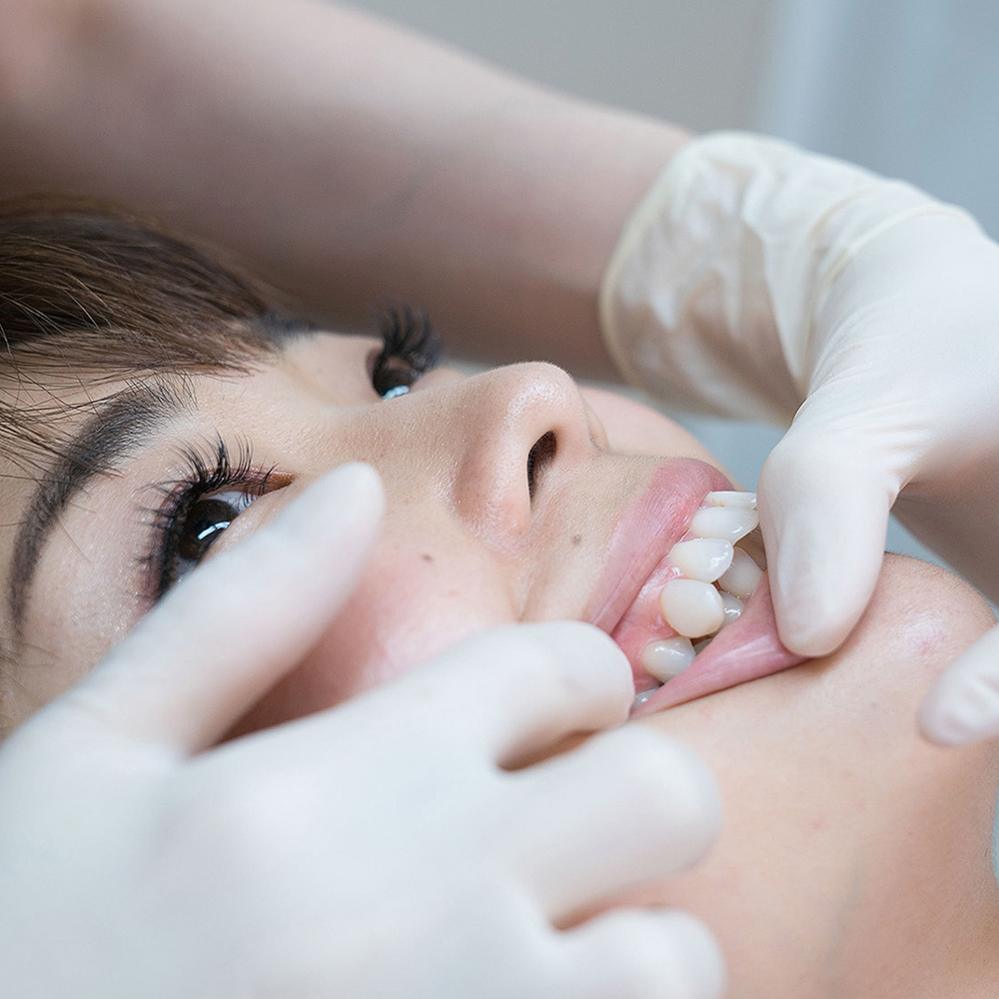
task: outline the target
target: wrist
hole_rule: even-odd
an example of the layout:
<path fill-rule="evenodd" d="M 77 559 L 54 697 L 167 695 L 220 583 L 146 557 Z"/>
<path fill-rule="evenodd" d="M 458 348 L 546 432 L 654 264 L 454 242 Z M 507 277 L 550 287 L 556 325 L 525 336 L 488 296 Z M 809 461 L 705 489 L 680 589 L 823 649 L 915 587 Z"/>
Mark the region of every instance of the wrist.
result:
<path fill-rule="evenodd" d="M 691 142 L 662 172 L 626 226 L 604 278 L 601 294 L 601 326 L 609 346 L 626 377 L 683 405 L 724 415 L 788 422 L 808 392 L 816 309 L 854 253 L 899 222 L 927 212 L 958 212 L 905 183 L 883 179 L 861 168 L 760 136 L 720 132 Z"/>

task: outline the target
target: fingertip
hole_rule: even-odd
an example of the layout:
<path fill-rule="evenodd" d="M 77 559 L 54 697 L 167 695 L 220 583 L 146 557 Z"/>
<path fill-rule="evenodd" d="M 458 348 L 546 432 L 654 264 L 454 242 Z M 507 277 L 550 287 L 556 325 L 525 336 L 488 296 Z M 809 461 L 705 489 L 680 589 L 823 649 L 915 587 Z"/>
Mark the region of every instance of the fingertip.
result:
<path fill-rule="evenodd" d="M 917 716 L 917 725 L 922 736 L 929 742 L 942 748 L 952 748 L 967 744 L 968 734 L 953 713 L 940 703 L 940 699 L 932 691 L 923 700 Z"/>
<path fill-rule="evenodd" d="M 943 747 L 967 746 L 999 736 L 999 659 L 996 655 L 999 633 L 994 629 L 950 665 L 922 701 L 917 718 L 920 733 L 931 743 Z"/>
<path fill-rule="evenodd" d="M 862 606 L 845 609 L 842 603 L 836 602 L 829 606 L 828 593 L 812 588 L 791 576 L 790 585 L 779 596 L 774 592 L 773 597 L 778 632 L 781 642 L 788 650 L 799 655 L 815 658 L 831 654 L 843 643 L 855 626 L 862 612 Z"/>
<path fill-rule="evenodd" d="M 348 536 L 366 541 L 381 521 L 385 507 L 385 494 L 381 478 L 373 466 L 362 462 L 350 462 L 336 467 L 308 485 L 306 489 L 280 512 L 269 527 L 287 536 L 303 539 L 311 549 L 322 540 L 317 537 L 317 531 L 337 537 Z"/>
<path fill-rule="evenodd" d="M 875 588 L 881 570 L 892 489 L 882 481 L 876 469 L 868 467 L 863 475 L 857 473 L 856 460 L 848 464 L 839 452 L 827 452 L 817 444 L 803 447 L 800 440 L 790 445 L 778 445 L 761 474 L 759 492 L 761 527 L 767 556 L 769 581 L 780 640 L 791 651 L 811 658 L 830 654 L 845 641 L 863 614 Z"/>
<path fill-rule="evenodd" d="M 342 504 L 346 504 L 371 516 L 380 516 L 384 510 L 385 496 L 382 480 L 376 469 L 368 463 L 356 461 L 338 466 L 321 478 L 317 485 L 325 497 L 331 494 Z"/>
<path fill-rule="evenodd" d="M 692 915 L 674 910 L 663 914 L 663 918 L 680 953 L 684 955 L 691 977 L 691 995 L 702 997 L 720 997 L 724 995 L 728 980 L 725 957 L 717 940 L 706 924 Z"/>
<path fill-rule="evenodd" d="M 855 539 L 844 546 L 830 530 L 831 524 L 810 522 L 807 512 L 804 517 L 790 516 L 779 531 L 763 531 L 768 557 L 768 574 L 778 631 L 782 644 L 792 652 L 809 657 L 827 656 L 845 641 L 863 614 L 876 585 L 883 558 L 883 547 L 875 538 Z M 777 541 L 767 540 L 767 533 L 779 535 Z"/>
<path fill-rule="evenodd" d="M 967 698 L 959 696 L 944 701 L 930 694 L 924 701 L 920 708 L 918 716 L 918 728 L 927 741 L 942 748 L 955 748 L 973 745 L 999 735 L 999 716 L 992 719 L 990 725 L 987 719 L 969 720 Z"/>
<path fill-rule="evenodd" d="M 578 661 L 581 666 L 597 667 L 604 676 L 609 675 L 616 702 L 620 702 L 623 714 L 622 719 L 627 717 L 635 696 L 635 689 L 633 673 L 626 655 L 607 633 L 593 625 L 583 622 L 567 620 L 530 624 L 520 626 L 530 629 L 535 638 L 551 650 L 552 654 L 560 660 Z"/>

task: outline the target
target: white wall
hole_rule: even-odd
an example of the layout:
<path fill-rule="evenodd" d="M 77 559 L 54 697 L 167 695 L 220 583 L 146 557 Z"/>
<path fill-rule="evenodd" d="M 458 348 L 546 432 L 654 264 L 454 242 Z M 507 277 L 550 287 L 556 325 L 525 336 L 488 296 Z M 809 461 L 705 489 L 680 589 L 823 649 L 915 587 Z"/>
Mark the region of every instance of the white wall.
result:
<path fill-rule="evenodd" d="M 772 3 L 765 0 L 504 0 L 500 3 L 483 0 L 360 0 L 355 6 L 386 15 L 527 76 L 580 95 L 681 121 L 697 130 L 746 124 L 751 120 Z"/>

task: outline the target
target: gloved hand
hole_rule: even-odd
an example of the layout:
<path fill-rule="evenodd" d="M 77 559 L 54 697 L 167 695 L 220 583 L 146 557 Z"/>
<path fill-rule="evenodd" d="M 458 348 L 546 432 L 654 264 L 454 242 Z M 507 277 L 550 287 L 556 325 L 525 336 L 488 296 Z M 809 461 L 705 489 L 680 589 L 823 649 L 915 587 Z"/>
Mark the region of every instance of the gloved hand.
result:
<path fill-rule="evenodd" d="M 829 652 L 847 636 L 870 599 L 881 565 L 888 514 L 893 504 L 905 525 L 994 599 L 999 598 L 999 525 L 994 512 L 999 490 L 999 250 L 963 211 L 935 201 L 915 188 L 779 142 L 749 135 L 717 134 L 692 141 L 670 162 L 627 224 L 604 277 L 600 321 L 607 342 L 624 376 L 670 401 L 722 415 L 790 421 L 790 429 L 765 463 L 759 483 L 761 518 L 780 637 L 789 648 L 810 656 Z"/>
<path fill-rule="evenodd" d="M 0 964 L 4 993 L 21 999 L 73 997 L 391 997 L 714 997 L 722 994 L 722 965 L 715 945 L 700 923 L 678 912 L 619 909 L 562 932 L 552 926 L 627 885 L 686 867 L 702 853 L 717 830 L 719 809 L 712 780 L 694 756 L 643 728 L 612 731 L 554 759 L 511 772 L 503 766 L 539 754 L 569 732 L 601 728 L 625 720 L 634 693 L 627 661 L 603 633 L 575 622 L 511 627 L 478 636 L 398 681 L 331 710 L 209 748 L 313 645 L 354 585 L 376 532 L 383 500 L 372 470 L 355 466 L 333 472 L 247 541 L 207 563 L 182 583 L 85 680 L 16 729 L 0 750 Z"/>

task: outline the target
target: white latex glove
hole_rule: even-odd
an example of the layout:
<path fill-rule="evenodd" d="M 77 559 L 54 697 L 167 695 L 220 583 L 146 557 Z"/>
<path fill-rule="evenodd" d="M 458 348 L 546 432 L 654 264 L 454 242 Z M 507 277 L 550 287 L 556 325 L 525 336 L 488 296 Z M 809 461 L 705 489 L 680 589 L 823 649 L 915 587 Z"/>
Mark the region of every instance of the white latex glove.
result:
<path fill-rule="evenodd" d="M 626 660 L 605 635 L 587 625 L 563 623 L 505 628 L 478 636 L 398 681 L 337 708 L 210 748 L 313 645 L 354 585 L 376 532 L 383 500 L 372 469 L 355 465 L 336 471 L 299 498 L 278 519 L 185 579 L 84 681 L 18 728 L 0 750 L 0 977 L 3 993 L 17 998 L 346 997 L 353 999 L 716 997 L 722 993 L 722 965 L 716 946 L 699 922 L 677 912 L 619 909 L 563 932 L 553 924 L 631 883 L 691 865 L 715 835 L 720 815 L 714 785 L 701 764 L 684 749 L 638 726 L 607 733 L 562 756 L 511 773 L 501 765 L 545 750 L 570 731 L 595 729 L 625 720 L 634 693 Z"/>
<path fill-rule="evenodd" d="M 802 654 L 827 654 L 845 638 L 868 603 L 881 567 L 888 514 L 893 504 L 906 526 L 994 599 L 999 599 L 999 411 L 999 250 L 966 214 L 911 187 L 780 142 L 749 135 L 723 133 L 694 140 L 670 162 L 629 221 L 605 275 L 601 296 L 602 331 L 624 376 L 671 402 L 724 415 L 791 422 L 790 429 L 765 463 L 759 483 L 761 518 L 781 639 Z M 999 656 L 993 656 L 992 683 L 999 686 Z"/>

